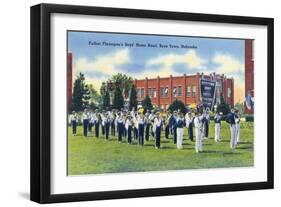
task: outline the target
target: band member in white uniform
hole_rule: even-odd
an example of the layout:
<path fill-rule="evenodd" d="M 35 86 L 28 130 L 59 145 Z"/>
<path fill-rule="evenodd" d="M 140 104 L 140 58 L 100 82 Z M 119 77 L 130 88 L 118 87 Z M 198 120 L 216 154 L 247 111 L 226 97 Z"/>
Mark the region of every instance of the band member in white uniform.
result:
<path fill-rule="evenodd" d="M 221 140 L 220 135 L 221 130 L 221 126 L 222 112 L 218 113 L 220 112 L 216 112 L 216 115 L 214 116 L 215 128 L 215 141 L 217 142 Z"/>
<path fill-rule="evenodd" d="M 161 133 L 162 121 L 160 117 L 160 112 L 157 112 L 156 115 L 155 120 L 154 118 L 153 128 L 155 128 L 155 148 L 159 149 L 160 147 L 160 141 Z"/>
<path fill-rule="evenodd" d="M 145 122 L 144 117 L 142 113 L 139 113 L 137 117 L 138 127 L 138 144 L 142 146 L 144 145 L 144 126 Z"/>
<path fill-rule="evenodd" d="M 182 149 L 183 148 L 182 146 L 183 138 L 184 128 L 183 130 L 184 124 L 184 117 L 182 112 L 181 114 L 180 112 L 179 117 L 177 120 L 177 130 L 176 128 L 177 132 L 177 147 L 178 149 Z"/>
<path fill-rule="evenodd" d="M 92 124 L 91 119 L 93 115 L 93 114 L 92 110 L 89 110 L 88 112 L 89 116 L 89 120 L 88 129 L 88 133 L 91 134 L 92 132 L 93 122 Z"/>
<path fill-rule="evenodd" d="M 174 144 L 178 143 L 177 142 L 177 123 L 178 117 L 179 119 L 178 112 L 176 111 L 174 111 L 172 118 L 172 124 L 173 132 Z"/>
<path fill-rule="evenodd" d="M 124 127 L 124 121 L 123 116 L 120 111 L 118 114 L 117 124 L 118 132 L 118 142 L 121 143 L 122 143 L 122 139 Z"/>
<path fill-rule="evenodd" d="M 229 123 L 231 136 L 230 143 L 230 147 L 231 149 L 235 149 L 237 144 L 236 137 L 237 139 L 236 134 L 236 129 L 235 116 L 234 109 L 231 109 L 231 111 L 227 116 L 227 122 Z"/>
<path fill-rule="evenodd" d="M 91 122 L 94 124 L 95 128 L 95 135 L 97 139 L 99 136 L 99 119 L 100 115 L 99 114 L 98 109 L 96 109 L 94 114 L 93 114 L 91 118 Z"/>
<path fill-rule="evenodd" d="M 69 123 L 71 124 L 72 128 L 72 133 L 75 137 L 77 131 L 78 117 L 75 111 L 72 111 L 72 113 L 69 117 Z"/>
<path fill-rule="evenodd" d="M 236 110 L 235 116 L 236 130 L 236 142 L 239 143 L 240 139 L 240 115 L 239 110 Z"/>
<path fill-rule="evenodd" d="M 202 148 L 203 131 L 203 117 L 204 119 L 203 114 L 202 116 L 200 112 L 195 112 L 194 124 L 195 130 L 196 141 L 195 146 L 195 150 L 198 154 L 198 152 L 202 152 L 203 149 Z"/>
<path fill-rule="evenodd" d="M 132 140 L 132 126 L 133 124 L 132 117 L 133 116 L 129 115 L 126 120 L 125 129 L 126 127 L 127 133 L 127 140 L 128 144 L 131 144 Z"/>
<path fill-rule="evenodd" d="M 88 133 L 89 118 L 89 113 L 87 109 L 85 109 L 82 115 L 82 120 L 81 120 L 83 124 L 83 133 L 84 137 L 87 137 Z"/>
<path fill-rule="evenodd" d="M 116 113 L 113 109 L 112 112 L 110 114 L 110 120 L 111 134 L 112 137 L 115 137 L 115 127 L 116 129 L 115 125 L 116 127 L 115 122 L 116 114 L 114 113 Z"/>
<path fill-rule="evenodd" d="M 103 111 L 100 115 L 101 119 L 101 123 L 102 135 L 105 135 L 105 111 Z"/>
<path fill-rule="evenodd" d="M 193 128 L 194 122 L 193 124 L 194 117 L 192 117 L 192 113 L 190 112 L 188 112 L 185 116 L 185 120 L 187 129 L 188 129 L 189 138 L 192 142 L 193 140 Z"/>
<path fill-rule="evenodd" d="M 209 125 L 210 119 L 209 108 L 207 108 L 205 113 L 204 116 L 205 117 L 204 122 L 204 139 L 208 139 L 209 135 L 208 137 L 209 133 Z"/>
<path fill-rule="evenodd" d="M 145 115 L 145 140 L 148 141 L 149 141 L 149 133 L 151 125 L 149 118 L 149 114 L 148 111 Z"/>
<path fill-rule="evenodd" d="M 108 111 L 105 115 L 104 120 L 105 135 L 105 137 L 107 141 L 109 137 L 110 123 L 110 114 Z"/>
<path fill-rule="evenodd" d="M 172 116 L 171 112 L 169 111 L 168 110 L 165 120 L 165 138 L 168 139 L 169 138 L 170 130 L 170 124 L 169 123 Z"/>
<path fill-rule="evenodd" d="M 152 125 L 151 132 L 151 133 L 154 138 L 156 128 L 154 126 L 156 125 L 153 124 L 155 117 L 155 115 L 153 111 L 149 114 L 148 120 L 149 118 L 150 125 Z"/>

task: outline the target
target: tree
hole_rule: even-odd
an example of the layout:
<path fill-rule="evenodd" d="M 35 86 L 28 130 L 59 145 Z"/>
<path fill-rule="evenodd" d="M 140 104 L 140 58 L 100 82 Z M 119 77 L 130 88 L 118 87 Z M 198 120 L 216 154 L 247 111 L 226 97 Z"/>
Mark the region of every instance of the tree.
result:
<path fill-rule="evenodd" d="M 119 110 L 123 108 L 124 104 L 124 99 L 120 88 L 118 87 L 114 90 L 113 101 L 113 108 L 118 109 L 119 109 Z"/>
<path fill-rule="evenodd" d="M 103 96 L 103 108 L 105 109 L 110 107 L 110 95 L 108 91 L 107 90 Z"/>
<path fill-rule="evenodd" d="M 126 99 L 129 95 L 130 89 L 131 89 L 133 84 L 133 80 L 132 77 L 128 76 L 125 74 L 117 73 L 117 74 L 112 76 L 111 81 L 114 85 L 116 89 L 116 86 L 120 88 L 122 93 Z"/>
<path fill-rule="evenodd" d="M 151 100 L 149 96 L 146 96 L 143 101 L 143 105 L 142 103 L 144 109 L 144 113 L 148 112 L 147 111 L 147 110 L 151 111 L 153 108 L 153 106 Z"/>
<path fill-rule="evenodd" d="M 244 114 L 244 104 L 242 103 L 236 103 L 234 107 L 239 110 L 240 114 Z"/>
<path fill-rule="evenodd" d="M 127 98 L 129 95 L 130 90 L 133 84 L 133 80 L 132 77 L 128 76 L 125 74 L 118 73 L 114 75 L 111 78 L 104 82 L 102 82 L 102 85 L 100 89 L 100 94 L 103 95 L 107 89 L 111 94 L 112 91 L 113 93 L 116 88 L 120 88 L 122 93 L 125 98 Z"/>
<path fill-rule="evenodd" d="M 85 109 L 89 107 L 90 101 L 90 97 L 91 99 L 90 95 L 90 91 L 88 85 L 83 83 L 82 88 L 83 86 L 83 95 L 82 104 L 83 102 L 82 108 Z"/>
<path fill-rule="evenodd" d="M 81 72 L 77 77 L 74 83 L 72 98 L 72 110 L 77 111 L 82 111 L 87 103 L 87 89 L 85 89 L 85 85 L 84 81 L 85 79 L 83 74 Z"/>
<path fill-rule="evenodd" d="M 186 108 L 184 103 L 182 101 L 175 99 L 177 100 L 173 101 L 173 103 L 169 106 L 168 110 L 173 111 L 178 111 L 178 110 L 183 113 L 185 113 L 183 114 L 187 113 L 187 108 Z"/>
<path fill-rule="evenodd" d="M 90 93 L 90 103 L 94 103 L 96 105 L 101 105 L 102 103 L 102 97 L 97 91 L 92 84 L 89 84 L 88 86 Z"/>
<path fill-rule="evenodd" d="M 131 111 L 133 107 L 134 108 L 136 109 L 138 104 L 137 97 L 137 92 L 134 84 L 133 84 L 130 91 L 129 102 L 129 106 Z"/>
<path fill-rule="evenodd" d="M 98 109 L 97 105 L 93 102 L 90 102 L 89 107 L 90 109 L 94 111 L 94 110 Z"/>
<path fill-rule="evenodd" d="M 102 97 L 104 95 L 106 91 L 108 91 L 107 87 L 106 82 L 102 82 L 102 84 L 100 88 L 100 93 Z"/>
<path fill-rule="evenodd" d="M 225 115 L 229 113 L 230 112 L 230 108 L 229 104 L 226 103 L 223 96 L 221 94 L 220 99 L 220 103 L 217 107 L 217 111 L 220 112 L 221 112 Z"/>

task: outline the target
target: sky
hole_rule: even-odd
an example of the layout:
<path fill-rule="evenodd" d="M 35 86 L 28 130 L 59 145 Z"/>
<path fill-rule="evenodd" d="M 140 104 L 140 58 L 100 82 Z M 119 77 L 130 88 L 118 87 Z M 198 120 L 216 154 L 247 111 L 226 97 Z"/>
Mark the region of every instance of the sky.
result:
<path fill-rule="evenodd" d="M 227 39 L 217 38 L 157 35 L 131 34 L 94 32 L 90 32 L 68 31 L 68 52 L 72 52 L 73 56 L 73 80 L 81 71 L 85 76 L 86 82 L 92 84 L 98 92 L 102 82 L 106 80 L 118 72 L 124 73 L 137 79 L 161 77 L 167 77 L 170 75 L 176 76 L 197 74 L 197 72 L 207 74 L 213 73 L 224 74 L 229 78 L 234 78 L 234 103 L 242 102 L 245 96 L 244 91 L 245 84 L 244 79 L 245 58 L 244 57 L 244 40 L 238 39 Z"/>

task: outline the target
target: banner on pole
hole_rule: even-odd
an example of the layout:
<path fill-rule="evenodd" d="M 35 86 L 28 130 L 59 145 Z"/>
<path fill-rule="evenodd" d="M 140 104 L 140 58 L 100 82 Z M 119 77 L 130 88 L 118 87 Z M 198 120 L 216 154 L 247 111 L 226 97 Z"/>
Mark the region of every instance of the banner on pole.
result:
<path fill-rule="evenodd" d="M 216 81 L 201 79 L 200 82 L 201 96 L 201 100 L 203 105 L 205 109 L 208 108 L 211 110 L 212 110 L 214 102 L 215 96 L 216 85 Z"/>

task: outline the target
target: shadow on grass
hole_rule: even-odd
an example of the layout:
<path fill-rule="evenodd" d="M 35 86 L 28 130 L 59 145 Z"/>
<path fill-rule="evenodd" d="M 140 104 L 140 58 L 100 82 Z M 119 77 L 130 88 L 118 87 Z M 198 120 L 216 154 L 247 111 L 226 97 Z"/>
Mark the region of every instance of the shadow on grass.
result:
<path fill-rule="evenodd" d="M 253 146 L 239 146 L 241 147 L 237 147 L 237 149 L 253 149 Z"/>
<path fill-rule="evenodd" d="M 195 147 L 185 147 L 181 150 L 189 150 L 187 151 L 194 150 L 195 152 Z"/>
<path fill-rule="evenodd" d="M 241 154 L 241 153 L 233 151 L 227 152 L 223 151 L 211 150 L 203 150 L 201 153 L 209 154 L 207 153 L 212 154 L 217 154 L 226 155 L 230 155 Z"/>
<path fill-rule="evenodd" d="M 204 154 L 209 153 L 214 153 L 218 154 L 221 153 L 219 154 L 225 153 L 223 151 L 209 150 L 204 150 L 200 153 L 206 153 Z"/>
<path fill-rule="evenodd" d="M 184 143 L 181 145 L 193 145 L 189 143 L 188 143 Z"/>
<path fill-rule="evenodd" d="M 144 144 L 144 146 L 150 146 L 154 147 L 154 144 Z"/>
<path fill-rule="evenodd" d="M 205 143 L 202 145 L 207 146 L 214 145 L 210 143 L 209 143 Z"/>
<path fill-rule="evenodd" d="M 232 151 L 230 152 L 224 152 L 223 155 L 237 155 L 242 153 L 236 151 Z"/>
<path fill-rule="evenodd" d="M 252 142 L 246 141 L 242 142 L 237 143 L 239 144 L 252 144 Z"/>
<path fill-rule="evenodd" d="M 163 150 L 168 149 L 176 149 L 176 147 L 168 146 L 162 146 L 161 149 L 165 149 Z"/>

